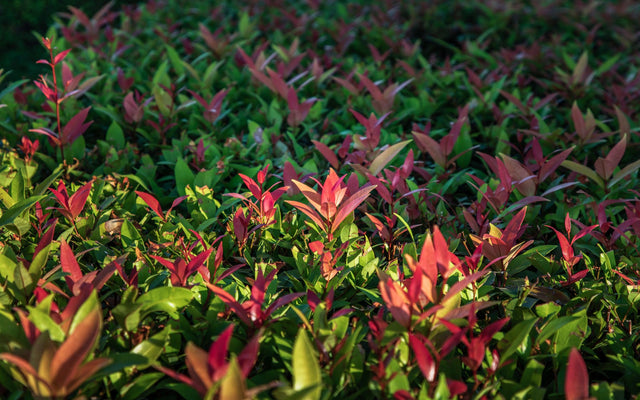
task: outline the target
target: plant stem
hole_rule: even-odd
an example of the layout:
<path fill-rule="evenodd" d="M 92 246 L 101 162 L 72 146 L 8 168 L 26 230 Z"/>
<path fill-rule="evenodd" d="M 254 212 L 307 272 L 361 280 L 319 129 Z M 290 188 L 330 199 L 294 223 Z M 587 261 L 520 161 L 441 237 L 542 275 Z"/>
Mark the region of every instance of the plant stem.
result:
<path fill-rule="evenodd" d="M 62 142 L 63 138 L 62 134 L 60 112 L 60 102 L 58 97 L 59 95 L 58 91 L 57 80 L 54 61 L 55 59 L 53 53 L 53 46 L 49 46 L 50 57 L 51 61 L 52 75 L 53 83 L 53 87 L 55 91 L 55 104 L 57 124 L 58 137 L 59 137 L 61 141 L 60 148 L 61 153 L 61 157 L 63 161 L 65 160 L 64 151 L 64 143 Z"/>

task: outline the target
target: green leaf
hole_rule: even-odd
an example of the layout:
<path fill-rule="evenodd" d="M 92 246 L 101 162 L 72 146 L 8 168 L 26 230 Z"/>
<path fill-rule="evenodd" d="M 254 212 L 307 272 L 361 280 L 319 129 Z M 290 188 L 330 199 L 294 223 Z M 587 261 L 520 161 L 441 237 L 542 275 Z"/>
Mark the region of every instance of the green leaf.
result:
<path fill-rule="evenodd" d="M 123 131 L 119 124 L 114 120 L 110 125 L 107 131 L 106 136 L 106 141 L 117 149 L 123 149 L 126 143 Z"/>
<path fill-rule="evenodd" d="M 16 203 L 16 204 L 4 212 L 0 218 L 0 227 L 14 222 L 15 219 L 23 212 L 31 207 L 37 202 L 45 198 L 47 196 L 41 195 L 37 196 L 32 196 L 26 199 Z"/>
<path fill-rule="evenodd" d="M 30 292 L 32 288 L 30 287 L 34 284 L 33 280 L 29 274 L 27 269 L 24 267 L 22 263 L 18 263 L 14 271 L 13 281 L 18 289 L 23 292 Z"/>
<path fill-rule="evenodd" d="M 152 91 L 154 96 L 155 101 L 160 111 L 165 117 L 170 115 L 173 107 L 173 100 L 169 94 L 163 89 L 159 86 L 154 86 Z"/>
<path fill-rule="evenodd" d="M 597 184 L 600 188 L 604 188 L 605 184 L 602 178 L 593 170 L 583 165 L 569 160 L 566 160 L 561 163 L 562 166 L 580 174 L 585 176 Z"/>
<path fill-rule="evenodd" d="M 100 310 L 100 304 L 96 290 L 93 290 L 87 299 L 78 309 L 73 317 L 69 330 L 70 335 L 80 323 L 92 312 L 97 309 Z"/>
<path fill-rule="evenodd" d="M 320 399 L 321 393 L 322 375 L 315 351 L 308 337 L 305 329 L 301 327 L 296 338 L 293 349 L 292 365 L 293 385 L 293 389 L 296 391 L 312 387 L 315 387 L 315 389 L 302 398 L 308 400 L 316 400 Z"/>
<path fill-rule="evenodd" d="M 174 170 L 176 182 L 176 189 L 179 195 L 182 196 L 186 195 L 185 186 L 189 186 L 193 187 L 195 176 L 191 170 L 188 164 L 182 158 L 178 158 Z"/>
<path fill-rule="evenodd" d="M 187 305 L 193 297 L 193 292 L 188 289 L 180 287 L 158 287 L 144 294 L 137 299 L 136 303 L 142 306 L 141 313 L 141 319 L 149 313 L 159 311 L 166 312 L 170 314 L 175 314 L 177 310 Z"/>
<path fill-rule="evenodd" d="M 172 47 L 168 45 L 165 45 L 166 50 L 170 61 L 173 68 L 177 74 L 179 76 L 185 75 L 184 74 L 184 66 L 182 61 L 176 50 Z"/>
<path fill-rule="evenodd" d="M 395 144 L 391 146 L 385 150 L 374 159 L 369 167 L 371 174 L 375 176 L 379 174 L 387 165 L 407 144 L 411 142 L 411 140 L 407 140 L 402 142 Z"/>
<path fill-rule="evenodd" d="M 65 334 L 60 325 L 53 320 L 47 312 L 38 308 L 32 308 L 30 307 L 28 319 L 42 332 L 48 332 L 52 340 L 60 342 L 64 341 L 65 337 Z"/>
<path fill-rule="evenodd" d="M 595 72 L 599 75 L 604 73 L 610 70 L 613 66 L 619 59 L 621 55 L 621 53 L 617 53 L 605 61 L 597 68 Z"/>
<path fill-rule="evenodd" d="M 64 167 L 60 164 L 50 175 L 39 183 L 33 191 L 31 195 L 40 195 L 44 194 L 47 190 L 53 183 L 62 173 Z"/>
<path fill-rule="evenodd" d="M 509 358 L 525 341 L 531 330 L 538 320 L 538 318 L 532 318 L 527 320 L 522 321 L 513 327 L 510 331 L 506 333 L 504 337 L 498 344 L 498 348 L 500 352 L 501 356 L 500 364 L 503 365 Z"/>
<path fill-rule="evenodd" d="M 171 326 L 166 326 L 163 330 L 150 337 L 149 339 L 143 341 L 137 345 L 131 350 L 131 354 L 144 357 L 145 361 L 144 362 L 140 362 L 136 365 L 136 369 L 139 370 L 145 369 L 155 362 L 162 353 L 171 333 Z"/>
<path fill-rule="evenodd" d="M 151 391 L 150 389 L 161 379 L 165 376 L 164 373 L 158 372 L 156 373 L 148 373 L 141 375 L 132 382 L 126 385 L 121 389 L 120 393 L 122 400 L 135 400 L 146 397 L 145 394 L 149 394 Z"/>
<path fill-rule="evenodd" d="M 11 197 L 15 202 L 19 202 L 25 199 L 25 179 L 21 169 L 18 169 L 10 185 L 10 193 Z"/>
<path fill-rule="evenodd" d="M 232 355 L 226 374 L 222 380 L 220 386 L 220 399 L 231 400 L 242 400 L 246 398 L 245 389 L 245 380 L 240 369 L 236 356 Z"/>
<path fill-rule="evenodd" d="M 9 193 L 5 191 L 1 186 L 0 189 L 0 200 L 5 207 L 8 208 L 12 207 L 16 202 Z"/>
<path fill-rule="evenodd" d="M 0 92 L 0 99 L 1 99 L 6 95 L 11 92 L 16 88 L 25 83 L 29 81 L 29 79 L 24 79 L 12 83 Z"/>
<path fill-rule="evenodd" d="M 578 317 L 570 316 L 564 316 L 553 320 L 544 326 L 540 334 L 536 340 L 536 344 L 541 344 L 547 339 L 554 334 L 565 325 L 578 320 Z"/>
<path fill-rule="evenodd" d="M 30 265 L 28 270 L 30 275 L 35 279 L 39 279 L 42 275 L 42 270 L 46 263 L 48 259 L 49 254 L 52 244 L 50 244 L 41 249 L 33 258 Z"/>
<path fill-rule="evenodd" d="M 124 219 L 124 220 L 121 226 L 121 238 L 122 244 L 125 248 L 132 247 L 136 247 L 136 243 L 143 243 L 144 241 L 140 234 L 134 226 L 128 219 Z"/>
<path fill-rule="evenodd" d="M 638 160 L 628 165 L 621 170 L 611 179 L 607 185 L 608 188 L 611 188 L 616 185 L 619 181 L 623 179 L 640 168 L 640 160 Z"/>
<path fill-rule="evenodd" d="M 168 61 L 166 60 L 161 64 L 156 71 L 152 80 L 152 87 L 158 87 L 158 84 L 162 84 L 166 87 L 171 87 L 171 81 L 168 75 Z"/>
<path fill-rule="evenodd" d="M 3 254 L 0 254 L 0 276 L 5 280 L 13 281 L 14 271 L 16 267 L 17 263 L 13 260 Z"/>

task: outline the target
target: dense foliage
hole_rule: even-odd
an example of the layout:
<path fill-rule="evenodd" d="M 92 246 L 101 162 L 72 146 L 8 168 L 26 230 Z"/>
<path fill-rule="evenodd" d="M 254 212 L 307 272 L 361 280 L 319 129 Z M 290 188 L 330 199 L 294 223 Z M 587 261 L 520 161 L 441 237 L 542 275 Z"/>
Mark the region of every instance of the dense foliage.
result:
<path fill-rule="evenodd" d="M 107 6 L 91 15 L 71 6 L 42 36 L 41 76 L 31 81 L 0 72 L 0 286 L 0 396 L 10 399 L 77 398 L 338 399 L 383 398 L 455 399 L 634 398 L 640 391 L 640 269 L 639 127 L 640 83 L 636 25 L 640 10 L 634 2 L 394 1 L 218 1 L 149 1 L 139 6 Z"/>

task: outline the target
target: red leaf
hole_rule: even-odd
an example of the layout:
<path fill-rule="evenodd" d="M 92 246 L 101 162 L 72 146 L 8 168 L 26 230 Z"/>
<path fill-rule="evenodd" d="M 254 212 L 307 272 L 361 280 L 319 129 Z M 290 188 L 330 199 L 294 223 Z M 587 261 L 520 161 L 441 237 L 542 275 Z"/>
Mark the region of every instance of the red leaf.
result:
<path fill-rule="evenodd" d="M 626 147 L 626 137 L 623 137 L 610 151 L 605 159 L 599 158 L 597 159 L 594 165 L 597 173 L 601 177 L 606 180 L 609 179 L 620 162 L 624 154 Z"/>
<path fill-rule="evenodd" d="M 139 191 L 135 191 L 136 194 L 145 201 L 145 202 L 164 222 L 165 218 L 160 205 L 158 201 L 153 195 L 143 192 Z"/>
<path fill-rule="evenodd" d="M 213 250 L 213 247 L 211 247 L 192 259 L 187 266 L 186 274 L 185 278 L 192 274 L 201 267 L 208 258 Z"/>
<path fill-rule="evenodd" d="M 237 359 L 239 366 L 244 377 L 246 378 L 256 362 L 259 348 L 259 343 L 260 335 L 256 334 L 247 344 L 238 356 Z"/>
<path fill-rule="evenodd" d="M 83 373 L 81 364 L 88 356 L 95 344 L 100 334 L 102 326 L 102 315 L 99 308 L 90 312 L 76 327 L 56 352 L 51 361 L 50 368 L 51 377 L 50 381 L 53 387 L 63 388 L 67 387 L 70 380 L 76 378 L 76 375 Z M 74 388 L 67 388 L 70 390 L 76 389 Z"/>
<path fill-rule="evenodd" d="M 469 109 L 467 104 L 460 112 L 458 118 L 452 127 L 450 131 L 441 141 L 441 147 L 445 155 L 449 156 L 448 155 L 452 152 L 462 127 L 467 121 L 467 117 Z"/>
<path fill-rule="evenodd" d="M 331 234 L 336 229 L 343 220 L 361 204 L 366 200 L 370 193 L 377 186 L 368 186 L 361 189 L 357 192 L 349 197 L 340 207 L 337 211 L 336 215 L 331 228 Z"/>
<path fill-rule="evenodd" d="M 56 65 L 64 59 L 71 50 L 72 49 L 68 49 L 56 55 L 54 59 L 53 64 Z"/>
<path fill-rule="evenodd" d="M 409 342 L 412 349 L 416 358 L 416 360 L 420 369 L 428 382 L 432 382 L 435 380 L 437 371 L 436 370 L 436 365 L 434 361 L 433 357 L 429 351 L 425 346 L 422 340 L 416 336 L 410 333 L 409 336 Z"/>
<path fill-rule="evenodd" d="M 174 208 L 186 199 L 189 197 L 185 195 L 177 198 L 173 201 L 171 206 L 167 212 L 166 215 L 166 217 L 168 217 L 173 208 Z"/>
<path fill-rule="evenodd" d="M 212 291 L 229 307 L 233 310 L 243 323 L 251 327 L 253 324 L 248 314 L 241 304 L 237 302 L 235 298 L 224 290 L 210 283 L 205 282 L 206 286 Z"/>
<path fill-rule="evenodd" d="M 310 218 L 311 218 L 314 223 L 320 227 L 324 227 L 323 221 L 317 213 L 307 205 L 298 201 L 286 200 L 286 202 L 297 208 L 305 214 Z M 292 181 L 295 183 L 297 181 Z"/>
<path fill-rule="evenodd" d="M 80 136 L 84 133 L 93 122 L 94 121 L 89 121 L 88 123 L 84 123 L 85 120 L 91 107 L 84 108 L 80 111 L 73 117 L 70 120 L 62 129 L 62 144 L 71 144 Z"/>
<path fill-rule="evenodd" d="M 387 308 L 392 315 L 394 319 L 404 327 L 409 327 L 411 320 L 411 311 L 408 298 L 406 294 L 399 285 L 388 276 L 383 279 L 381 277 L 379 284 L 380 293 L 385 303 Z"/>
<path fill-rule="evenodd" d="M 238 175 L 240 176 L 244 183 L 251 192 L 253 196 L 257 199 L 261 198 L 262 194 L 262 189 L 261 191 L 260 187 L 254 180 L 243 174 L 239 173 Z"/>
<path fill-rule="evenodd" d="M 586 124 L 583 115 L 576 102 L 574 102 L 572 106 L 571 112 L 571 116 L 577 135 L 584 140 L 586 139 L 587 133 Z"/>
<path fill-rule="evenodd" d="M 566 398 L 568 400 L 585 400 L 589 399 L 589 377 L 585 362 L 576 348 L 573 348 L 570 353 L 566 373 L 564 389 Z"/>
<path fill-rule="evenodd" d="M 304 295 L 304 293 L 291 293 L 283 296 L 279 296 L 264 312 L 265 317 L 268 317 L 275 311 L 279 308 L 291 302 Z"/>
<path fill-rule="evenodd" d="M 499 320 L 494 322 L 485 327 L 481 332 L 479 337 L 484 344 L 488 344 L 495 334 L 499 332 L 502 328 L 510 319 L 509 317 Z"/>
<path fill-rule="evenodd" d="M 547 226 L 550 228 L 556 233 L 561 249 L 564 260 L 570 263 L 574 257 L 574 251 L 567 238 L 561 233 L 553 227 Z"/>
<path fill-rule="evenodd" d="M 446 154 L 442 149 L 440 143 L 428 136 L 417 131 L 413 131 L 412 134 L 415 142 L 421 151 L 425 152 L 425 150 L 429 154 L 436 164 L 444 168 L 446 167 Z"/>
<path fill-rule="evenodd" d="M 538 173 L 538 183 L 542 182 L 554 172 L 568 156 L 572 151 L 574 147 L 567 149 L 556 155 L 543 164 Z"/>
<path fill-rule="evenodd" d="M 569 279 L 568 277 L 567 281 L 560 282 L 562 286 L 566 287 L 567 286 L 572 285 L 572 284 L 581 280 L 586 276 L 589 271 L 590 270 L 586 269 L 573 274 L 570 274 Z"/>
<path fill-rule="evenodd" d="M 503 232 L 502 240 L 506 243 L 513 245 L 517 239 L 520 235 L 520 229 L 526 215 L 527 207 L 524 207 L 516 214 L 505 228 Z"/>
<path fill-rule="evenodd" d="M 80 280 L 83 276 L 82 272 L 72 251 L 70 247 L 66 241 L 63 238 L 60 243 L 60 261 L 63 271 L 70 274 L 67 278 L 67 283 L 70 289 L 73 290 L 74 283 Z"/>
<path fill-rule="evenodd" d="M 57 219 L 53 219 L 53 221 L 50 225 L 46 232 L 43 234 L 34 251 L 34 258 L 41 250 L 52 242 L 57 222 Z"/>
<path fill-rule="evenodd" d="M 316 148 L 325 158 L 330 164 L 333 168 L 338 169 L 339 167 L 339 161 L 337 157 L 333 151 L 326 145 L 316 140 L 312 140 L 312 141 Z"/>
<path fill-rule="evenodd" d="M 69 202 L 69 210 L 74 220 L 79 216 L 85 206 L 88 197 L 92 188 L 93 180 L 91 180 L 84 185 L 79 189 L 70 197 Z"/>
<path fill-rule="evenodd" d="M 47 128 L 36 128 L 28 130 L 31 132 L 42 134 L 48 137 L 55 145 L 59 147 L 62 144 L 58 137 L 56 133 Z"/>
<path fill-rule="evenodd" d="M 233 331 L 234 325 L 229 325 L 211 345 L 208 355 L 208 362 L 209 372 L 214 382 L 225 376 L 228 365 L 226 359 L 229 344 Z"/>
<path fill-rule="evenodd" d="M 140 122 L 144 114 L 144 110 L 143 108 L 144 104 L 138 105 L 134 98 L 133 92 L 129 92 L 125 97 L 123 101 L 123 105 L 125 110 L 126 116 L 132 121 L 136 123 Z"/>

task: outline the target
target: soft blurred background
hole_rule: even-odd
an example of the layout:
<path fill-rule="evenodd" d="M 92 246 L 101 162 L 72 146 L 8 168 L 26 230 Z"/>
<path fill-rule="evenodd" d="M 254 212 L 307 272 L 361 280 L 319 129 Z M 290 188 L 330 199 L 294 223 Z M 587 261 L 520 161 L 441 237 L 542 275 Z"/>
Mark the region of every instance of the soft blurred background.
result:
<path fill-rule="evenodd" d="M 58 14 L 68 12 L 68 6 L 73 6 L 80 9 L 90 17 L 109 2 L 106 0 L 0 0 L 0 69 L 4 69 L 5 73 L 12 70 L 9 80 L 17 80 L 23 78 L 30 78 L 35 79 L 37 75 L 44 72 L 43 66 L 35 63 L 38 59 L 46 58 L 46 53 L 38 38 L 46 34 L 49 27 L 55 23 L 55 18 L 67 22 Z M 117 9 L 126 4 L 136 4 L 142 2 L 139 0 L 113 0 L 113 8 Z"/>

